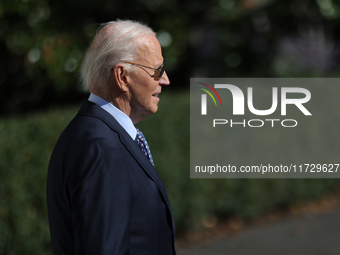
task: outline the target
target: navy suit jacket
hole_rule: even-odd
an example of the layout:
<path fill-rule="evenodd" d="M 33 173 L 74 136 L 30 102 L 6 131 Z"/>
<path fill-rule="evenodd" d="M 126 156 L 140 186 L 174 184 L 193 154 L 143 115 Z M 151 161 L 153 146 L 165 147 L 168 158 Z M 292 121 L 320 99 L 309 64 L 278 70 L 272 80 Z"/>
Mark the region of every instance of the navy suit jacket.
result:
<path fill-rule="evenodd" d="M 168 196 L 160 176 L 136 143 L 111 115 L 94 103 L 85 101 L 78 113 L 61 135 L 52 154 L 49 166 L 47 182 L 47 202 L 52 245 L 55 255 L 88 255 L 121 255 L 125 254 L 148 255 L 175 255 L 174 242 L 175 228 L 170 204 Z"/>

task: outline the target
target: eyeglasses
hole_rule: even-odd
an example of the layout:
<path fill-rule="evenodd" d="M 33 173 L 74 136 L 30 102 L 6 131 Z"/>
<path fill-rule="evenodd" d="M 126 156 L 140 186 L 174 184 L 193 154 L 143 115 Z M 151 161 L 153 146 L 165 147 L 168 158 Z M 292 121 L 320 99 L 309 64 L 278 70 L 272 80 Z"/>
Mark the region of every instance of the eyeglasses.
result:
<path fill-rule="evenodd" d="M 126 62 L 126 63 L 139 66 L 155 70 L 154 75 L 152 75 L 150 76 L 154 78 L 154 80 L 158 81 L 162 76 L 165 70 L 166 61 L 164 59 L 163 65 L 156 69 L 157 68 L 154 68 L 143 65 L 132 62 Z"/>

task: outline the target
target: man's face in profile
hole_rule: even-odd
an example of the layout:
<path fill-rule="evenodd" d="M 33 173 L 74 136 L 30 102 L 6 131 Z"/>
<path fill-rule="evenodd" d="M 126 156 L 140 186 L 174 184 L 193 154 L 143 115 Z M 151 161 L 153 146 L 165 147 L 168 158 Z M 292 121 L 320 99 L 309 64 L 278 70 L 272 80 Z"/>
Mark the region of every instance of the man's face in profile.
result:
<path fill-rule="evenodd" d="M 129 84 L 130 88 L 130 103 L 132 111 L 137 115 L 146 117 L 147 115 L 155 113 L 158 109 L 158 104 L 159 100 L 158 96 L 161 92 L 162 86 L 171 84 L 165 71 L 158 81 L 154 78 L 155 70 L 140 66 L 135 65 L 135 67 L 129 76 L 130 78 Z M 160 45 L 156 37 L 154 36 L 145 36 L 140 39 L 140 45 L 138 52 L 138 56 L 136 59 L 136 63 L 157 69 L 162 66 L 164 61 Z"/>

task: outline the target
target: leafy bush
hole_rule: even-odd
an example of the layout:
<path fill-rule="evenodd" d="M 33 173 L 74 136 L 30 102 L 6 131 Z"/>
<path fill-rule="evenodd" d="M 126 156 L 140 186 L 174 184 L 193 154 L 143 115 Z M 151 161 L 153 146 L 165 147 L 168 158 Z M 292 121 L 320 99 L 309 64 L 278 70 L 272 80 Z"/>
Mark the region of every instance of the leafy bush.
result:
<path fill-rule="evenodd" d="M 47 213 L 45 193 L 47 169 L 50 155 L 52 150 L 61 131 L 74 114 L 77 108 L 69 108 L 71 109 L 55 110 L 50 111 L 46 114 L 40 113 L 22 117 L 2 118 L 0 124 L 0 238 L 0 254 L 51 254 L 49 231 L 47 217 Z"/>
<path fill-rule="evenodd" d="M 116 19 L 132 19 L 148 24 L 157 32 L 167 64 L 167 70 L 172 78 L 172 86 L 189 87 L 180 82 L 191 77 L 307 77 L 338 76 L 339 70 L 337 49 L 331 45 L 337 45 L 339 40 L 339 1 L 303 1 L 303 4 L 296 4 L 294 0 L 284 1 L 255 1 L 251 4 L 247 1 L 236 1 L 228 0 L 214 1 L 198 0 L 185 3 L 179 0 L 156 1 L 152 0 L 133 1 L 115 0 L 87 1 L 71 0 L 8 0 L 0 2 L 0 88 L 0 114 L 8 114 L 25 111 L 29 109 L 42 107 L 60 101 L 72 102 L 75 96 L 80 97 L 79 69 L 86 50 L 100 23 Z M 310 56 L 318 60 L 312 62 Z"/>

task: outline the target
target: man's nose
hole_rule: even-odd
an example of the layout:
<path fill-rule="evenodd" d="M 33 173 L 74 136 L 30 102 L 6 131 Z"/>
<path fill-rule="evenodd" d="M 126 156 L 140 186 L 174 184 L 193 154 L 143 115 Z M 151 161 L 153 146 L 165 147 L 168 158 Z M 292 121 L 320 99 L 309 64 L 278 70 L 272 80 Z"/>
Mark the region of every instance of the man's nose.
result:
<path fill-rule="evenodd" d="M 165 71 L 164 72 L 161 77 L 159 81 L 160 86 L 161 85 L 165 85 L 166 86 L 170 84 L 170 81 Z"/>

